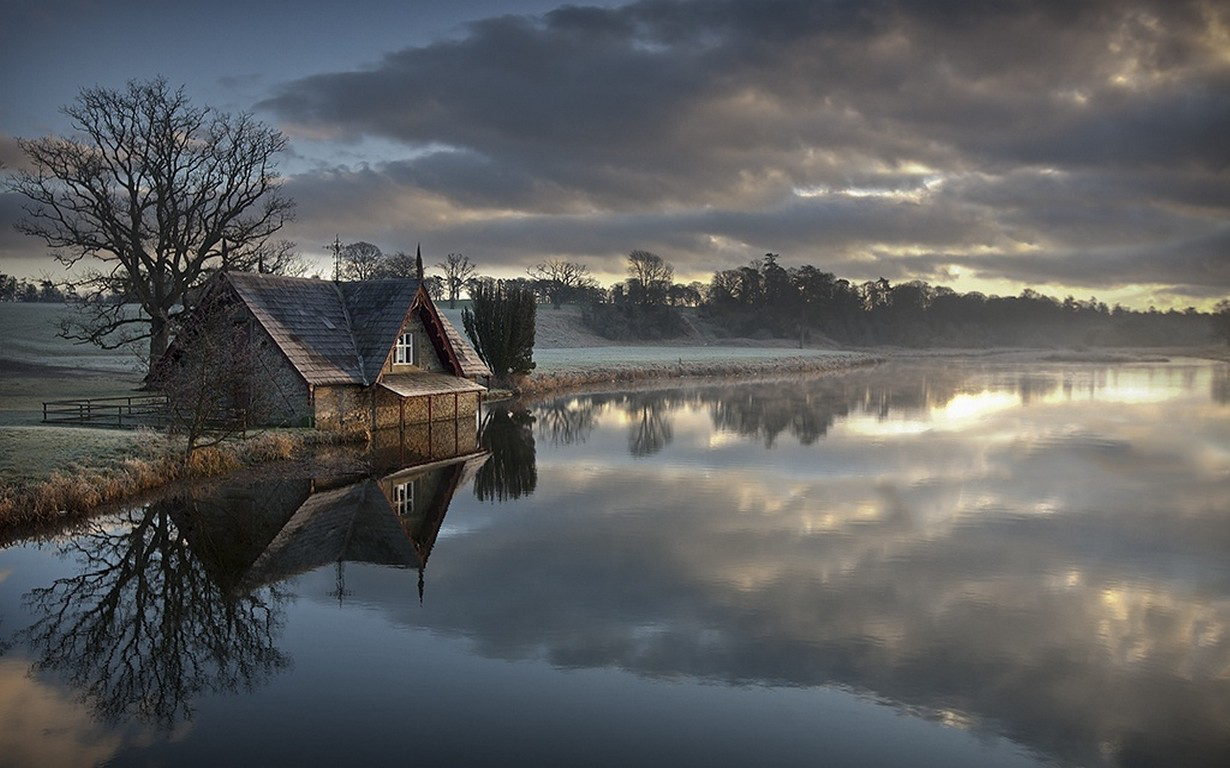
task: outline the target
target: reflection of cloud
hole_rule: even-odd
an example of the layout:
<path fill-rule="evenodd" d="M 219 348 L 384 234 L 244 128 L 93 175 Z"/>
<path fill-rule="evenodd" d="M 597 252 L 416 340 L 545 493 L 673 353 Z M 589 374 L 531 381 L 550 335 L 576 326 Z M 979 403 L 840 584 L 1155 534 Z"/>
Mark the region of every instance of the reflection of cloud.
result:
<path fill-rule="evenodd" d="M 61 690 L 44 684 L 27 674 L 28 663 L 18 659 L 0 660 L 0 721 L 5 724 L 0 730 L 0 754 L 5 765 L 37 765 L 49 768 L 104 764 L 116 756 L 125 741 L 120 735 L 93 721 L 88 708 L 72 700 Z"/>
<path fill-rule="evenodd" d="M 536 503 L 485 527 L 473 550 L 442 564 L 433 628 L 465 636 L 484 654 L 501 658 L 542 657 L 562 667 L 616 667 L 651 677 L 683 675 L 722 682 L 796 686 L 846 685 L 945 723 L 1000 733 L 1060 760 L 1081 763 L 1220 764 L 1225 757 L 1225 723 L 1230 721 L 1230 604 L 1222 576 L 1227 532 L 1224 485 L 1229 457 L 1208 461 L 1209 447 L 1226 444 L 1226 422 L 1209 419 L 1206 366 L 1190 376 L 1175 368 L 1112 373 L 1087 396 L 1055 402 L 1014 392 L 1007 377 L 966 378 L 955 396 L 930 398 L 932 416 L 949 427 L 918 434 L 862 436 L 837 430 L 811 446 L 783 440 L 766 452 L 755 429 L 722 444 L 725 464 L 716 466 L 706 440 L 677 440 L 658 464 L 621 459 L 623 425 L 603 416 L 585 444 L 540 451 Z M 1100 401 L 1149 376 L 1162 390 L 1179 381 L 1172 396 L 1137 404 Z M 1063 369 L 1019 382 L 1035 394 L 1062 390 Z M 701 402 L 681 396 L 670 417 L 690 425 Z M 759 385 L 730 388 L 735 401 Z M 904 376 L 900 369 L 881 372 L 890 382 Z M 461 535 L 450 544 L 456 552 L 467 546 Z"/>

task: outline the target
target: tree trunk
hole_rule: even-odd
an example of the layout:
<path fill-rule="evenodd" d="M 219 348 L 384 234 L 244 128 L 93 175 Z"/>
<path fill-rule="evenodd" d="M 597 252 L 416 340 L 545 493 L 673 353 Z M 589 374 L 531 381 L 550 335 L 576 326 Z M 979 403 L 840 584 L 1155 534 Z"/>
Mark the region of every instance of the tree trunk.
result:
<path fill-rule="evenodd" d="M 161 358 L 169 345 L 170 326 L 167 318 L 157 315 L 152 315 L 150 321 L 149 355 L 148 367 L 151 371 L 153 367 Z"/>

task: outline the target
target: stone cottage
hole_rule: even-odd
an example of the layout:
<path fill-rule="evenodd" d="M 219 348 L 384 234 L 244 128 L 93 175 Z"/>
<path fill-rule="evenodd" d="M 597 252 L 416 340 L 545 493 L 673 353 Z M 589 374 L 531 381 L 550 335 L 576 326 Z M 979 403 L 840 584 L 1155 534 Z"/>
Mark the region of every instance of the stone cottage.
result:
<path fill-rule="evenodd" d="M 247 342 L 254 345 L 260 371 L 255 386 L 266 387 L 267 421 L 273 425 L 302 426 L 352 433 L 476 417 L 485 387 L 477 381 L 492 374 L 471 346 L 434 305 L 420 279 L 398 279 L 340 282 L 249 273 L 218 273 L 206 287 L 202 306 L 236 308 L 248 327 Z M 177 344 L 173 344 L 167 358 L 174 358 Z"/>

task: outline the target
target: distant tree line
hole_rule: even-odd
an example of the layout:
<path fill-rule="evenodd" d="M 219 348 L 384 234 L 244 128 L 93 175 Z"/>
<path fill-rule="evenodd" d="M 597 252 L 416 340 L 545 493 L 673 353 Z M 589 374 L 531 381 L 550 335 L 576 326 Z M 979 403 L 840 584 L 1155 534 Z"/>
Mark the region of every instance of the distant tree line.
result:
<path fill-rule="evenodd" d="M 0 272 L 0 302 L 30 302 L 63 303 L 69 300 L 75 293 L 65 291 L 60 285 L 49 279 L 43 279 L 36 281 L 17 278 Z"/>
<path fill-rule="evenodd" d="M 638 250 L 628 254 L 628 279 L 605 290 L 591 286 L 580 297 L 583 321 L 597 333 L 611 339 L 671 339 L 687 332 L 687 321 L 678 308 L 694 307 L 727 337 L 795 340 L 799 343 L 961 347 L 1077 345 L 1157 345 L 1206 343 L 1214 335 L 1230 343 L 1230 301 L 1221 302 L 1211 315 L 1194 309 L 1138 311 L 1106 304 L 1095 297 L 1055 299 L 1028 288 L 1016 296 L 1002 297 L 975 292 L 963 293 L 917 280 L 894 284 L 885 278 L 857 283 L 810 265 L 788 268 L 771 252 L 738 268 L 716 271 L 708 285 L 674 283 L 671 264 L 656 254 Z"/>
<path fill-rule="evenodd" d="M 732 335 L 796 338 L 802 343 L 815 337 L 855 345 L 885 344 L 918 347 L 931 346 L 1152 345 L 1208 342 L 1210 335 L 1210 316 L 1192 308 L 1162 312 L 1152 309 L 1144 312 L 1109 306 L 1095 297 L 1055 299 L 1028 288 L 1015 297 L 988 296 L 978 292 L 963 293 L 917 280 L 893 284 L 885 278 L 856 284 L 809 265 L 787 269 L 771 252 L 743 267 L 716 272 L 701 303 L 703 313 Z"/>

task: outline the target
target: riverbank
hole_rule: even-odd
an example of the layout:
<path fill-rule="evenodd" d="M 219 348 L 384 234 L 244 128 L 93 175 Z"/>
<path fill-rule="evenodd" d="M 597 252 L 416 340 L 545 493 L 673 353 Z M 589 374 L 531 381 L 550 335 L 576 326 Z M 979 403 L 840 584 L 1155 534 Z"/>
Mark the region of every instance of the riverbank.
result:
<path fill-rule="evenodd" d="M 124 394 L 141 383 L 124 356 L 97 354 L 55 338 L 51 309 L 45 305 L 18 306 L 22 313 L 8 329 L 23 338 L 5 349 L 11 359 L 0 361 L 0 528 L 62 519 L 175 482 L 215 476 L 272 461 L 305 459 L 322 444 L 338 440 L 312 430 L 275 430 L 198 452 L 185 466 L 175 441 L 156 433 L 42 425 L 40 400 Z M 974 359 L 988 363 L 1111 364 L 1157 362 L 1177 356 L 1230 360 L 1230 348 L 1223 346 L 1165 350 L 1039 349 L 928 349 L 876 348 L 849 350 L 795 347 L 787 340 L 718 339 L 703 329 L 672 343 L 623 345 L 593 336 L 580 323 L 577 311 L 541 309 L 535 372 L 521 382 L 514 395 L 523 401 L 566 391 L 618 389 L 682 379 L 746 379 L 844 371 L 895 359 Z"/>
<path fill-rule="evenodd" d="M 321 446 L 339 444 L 339 439 L 327 433 L 299 429 L 295 430 L 271 430 L 243 439 L 234 439 L 216 445 L 199 448 L 185 461 L 182 442 L 164 434 L 141 430 L 131 433 L 133 449 L 122 455 L 109 455 L 77 462 L 70 466 L 51 470 L 45 479 L 0 487 L 0 532 L 13 528 L 36 530 L 49 523 L 59 524 L 104 505 L 123 501 L 174 483 L 207 479 L 270 463 L 302 459 Z M 48 427 L 72 433 L 79 427 Z"/>
<path fill-rule="evenodd" d="M 7 447 L 0 454 L 0 468 L 9 466 L 10 480 L 0 484 L 0 528 L 32 528 L 69 518 L 173 483 L 213 477 L 270 462 L 302 459 L 323 445 L 339 443 L 339 438 L 309 429 L 279 429 L 197 450 L 188 462 L 183 462 L 181 442 L 158 432 L 105 430 L 31 423 L 35 414 L 29 403 L 17 403 L 28 407 L 10 413 L 0 430 Z M 869 354 L 815 350 L 631 347 L 594 350 L 573 347 L 560 355 L 546 349 L 544 371 L 525 378 L 515 393 L 497 393 L 529 398 L 596 385 L 617 386 L 649 381 L 664 381 L 681 377 L 746 378 L 786 374 L 832 372 L 876 363 L 879 359 Z M 34 379 L 41 373 L 27 365 L 20 375 Z M 31 468 L 41 463 L 43 474 Z"/>

